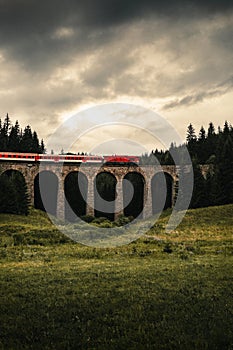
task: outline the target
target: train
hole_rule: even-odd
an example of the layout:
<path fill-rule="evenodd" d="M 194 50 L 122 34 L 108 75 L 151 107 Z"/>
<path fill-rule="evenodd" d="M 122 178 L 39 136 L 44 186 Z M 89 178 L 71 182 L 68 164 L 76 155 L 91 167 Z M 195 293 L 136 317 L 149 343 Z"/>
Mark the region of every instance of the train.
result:
<path fill-rule="evenodd" d="M 140 156 L 116 155 L 105 155 L 101 156 L 95 155 L 90 155 L 68 154 L 60 155 L 50 154 L 24 153 L 6 152 L 0 151 L 0 161 L 6 161 L 29 162 L 39 162 L 39 163 L 43 162 L 66 163 L 79 163 L 96 164 L 119 165 L 139 165 L 140 160 Z"/>

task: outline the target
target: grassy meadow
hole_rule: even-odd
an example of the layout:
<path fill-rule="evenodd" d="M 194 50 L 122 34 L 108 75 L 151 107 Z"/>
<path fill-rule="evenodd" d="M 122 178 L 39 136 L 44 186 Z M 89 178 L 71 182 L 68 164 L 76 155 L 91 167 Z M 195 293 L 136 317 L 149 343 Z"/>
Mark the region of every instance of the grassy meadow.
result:
<path fill-rule="evenodd" d="M 208 349 L 212 350 L 233 349 L 233 255 L 232 235 L 233 231 L 233 205 L 189 210 L 182 222 L 173 233 L 167 234 L 164 229 L 170 214 L 169 210 L 165 212 L 146 235 L 128 245 L 115 248 L 91 248 L 71 241 L 54 227 L 44 213 L 31 209 L 29 217 L 0 214 L 0 349 L 96 349 L 100 350 L 157 349 Z"/>

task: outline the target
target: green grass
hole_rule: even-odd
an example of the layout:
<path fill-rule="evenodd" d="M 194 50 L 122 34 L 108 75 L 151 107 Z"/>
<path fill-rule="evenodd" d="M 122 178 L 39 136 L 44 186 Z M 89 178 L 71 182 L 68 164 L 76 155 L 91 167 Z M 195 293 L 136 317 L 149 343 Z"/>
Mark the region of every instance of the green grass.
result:
<path fill-rule="evenodd" d="M 166 211 L 149 232 L 137 241 L 125 246 L 114 248 L 91 248 L 72 242 L 55 228 L 44 213 L 34 210 L 26 217 L 11 215 L 0 215 L 0 349 L 163 349 L 229 349 L 233 349 L 233 319 L 232 276 L 233 256 L 232 233 L 233 221 L 232 217 L 233 205 L 226 206 L 189 210 L 179 227 L 170 234 L 165 233 L 164 228 L 171 212 Z"/>

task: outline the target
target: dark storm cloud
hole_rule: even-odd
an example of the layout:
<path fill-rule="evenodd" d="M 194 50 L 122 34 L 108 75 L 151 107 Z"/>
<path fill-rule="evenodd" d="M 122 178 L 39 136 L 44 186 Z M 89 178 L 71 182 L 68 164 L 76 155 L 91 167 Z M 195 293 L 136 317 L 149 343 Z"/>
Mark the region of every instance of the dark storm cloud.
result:
<path fill-rule="evenodd" d="M 137 18 L 149 15 L 154 15 L 175 16 L 182 14 L 191 17 L 195 14 L 202 15 L 218 12 L 227 12 L 233 8 L 233 4 L 231 0 L 207 0 L 209 1 L 198 0 L 194 1 L 190 0 L 168 0 L 164 1 L 148 0 L 122 0 L 71 0 L 67 1 L 59 0 L 52 0 L 45 2 L 36 0 L 0 0 L 0 22 L 2 27 L 8 28 L 8 35 L 14 33 L 19 36 L 22 32 L 29 35 L 36 32 L 42 34 L 59 25 L 70 25 L 94 27 L 108 27 L 114 24 L 119 24 Z"/>
<path fill-rule="evenodd" d="M 233 9 L 233 2 L 225 0 L 223 1 L 210 0 L 206 1 L 188 1 L 180 0 L 176 1 L 170 0 L 165 1 L 143 0 L 128 0 L 124 1 L 114 0 L 85 0 L 73 1 L 51 0 L 45 3 L 43 1 L 23 0 L 0 0 L 0 46 L 4 51 L 7 56 L 20 61 L 29 70 L 31 65 L 33 69 L 50 68 L 54 64 L 64 64 L 71 60 L 72 54 L 78 51 L 84 52 L 92 50 L 99 46 L 103 46 L 114 38 L 115 32 L 111 28 L 143 18 L 157 16 L 165 16 L 171 19 L 181 16 L 192 19 L 194 15 L 201 16 L 217 12 L 225 12 Z M 73 35 L 57 38 L 52 34 L 60 27 L 67 27 L 73 29 Z M 99 31 L 99 35 L 91 35 L 94 31 Z"/>
<path fill-rule="evenodd" d="M 173 110 L 180 106 L 189 106 L 214 96 L 220 96 L 231 89 L 232 81 L 229 77 L 232 73 L 232 15 L 233 1 L 200 0 L 196 1 L 186 0 L 173 1 L 139 0 L 77 0 L 50 0 L 46 1 L 22 0 L 0 0 L 0 85 L 1 113 L 9 112 L 15 114 L 16 118 L 26 115 L 30 124 L 32 118 L 34 127 L 40 126 L 43 132 L 51 132 L 52 125 L 56 126 L 62 116 L 85 105 L 106 102 L 122 98 L 161 99 L 165 109 Z M 51 124 L 47 129 L 46 123 L 48 119 Z"/>

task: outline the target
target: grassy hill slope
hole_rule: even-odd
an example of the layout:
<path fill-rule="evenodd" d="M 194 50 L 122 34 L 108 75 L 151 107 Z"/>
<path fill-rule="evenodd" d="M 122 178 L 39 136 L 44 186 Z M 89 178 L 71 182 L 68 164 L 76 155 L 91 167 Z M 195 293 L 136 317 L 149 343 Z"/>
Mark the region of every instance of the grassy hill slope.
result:
<path fill-rule="evenodd" d="M 29 217 L 21 217 L 13 215 L 0 215 L 0 349 L 188 349 L 233 349 L 233 280 L 232 265 L 233 261 L 232 228 L 233 205 L 226 206 L 189 210 L 182 222 L 172 234 L 165 234 L 164 229 L 170 213 L 166 211 L 148 233 L 137 241 L 122 247 L 101 249 L 88 247 L 72 242 L 55 228 L 44 213 L 32 209 Z"/>

